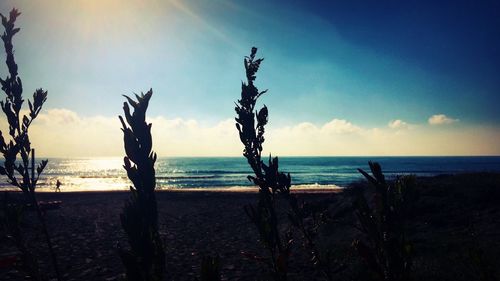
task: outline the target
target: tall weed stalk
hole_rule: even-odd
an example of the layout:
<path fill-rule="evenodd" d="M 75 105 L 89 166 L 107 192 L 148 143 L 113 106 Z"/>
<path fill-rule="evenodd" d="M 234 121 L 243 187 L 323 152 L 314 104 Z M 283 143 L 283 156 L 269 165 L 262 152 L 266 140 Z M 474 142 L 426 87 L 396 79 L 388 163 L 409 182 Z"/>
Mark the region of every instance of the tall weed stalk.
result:
<path fill-rule="evenodd" d="M 126 156 L 124 158 L 124 167 L 130 180 L 134 184 L 130 188 L 131 193 L 129 201 L 125 204 L 121 218 L 121 224 L 128 238 L 130 248 L 126 250 L 120 249 L 122 261 L 126 269 L 127 280 L 154 281 L 163 280 L 166 272 L 164 244 L 159 234 L 157 203 L 155 195 L 156 182 L 154 165 L 157 158 L 156 154 L 152 150 L 151 124 L 146 123 L 146 113 L 152 93 L 152 88 L 146 94 L 136 95 L 136 101 L 126 96 L 128 103 L 124 101 L 123 108 L 125 118 L 119 116 L 122 126 Z M 129 111 L 132 106 L 133 112 Z"/>
<path fill-rule="evenodd" d="M 321 272 L 327 280 L 332 280 L 334 274 L 346 268 L 343 264 L 326 258 L 320 251 L 316 244 L 317 231 L 320 221 L 316 219 L 319 213 L 326 216 L 328 205 L 324 206 L 320 204 L 306 204 L 298 200 L 295 195 L 290 192 L 291 182 L 290 175 L 279 171 L 278 157 L 272 158 L 270 155 L 267 166 L 261 159 L 262 147 L 264 140 L 265 125 L 268 121 L 268 110 L 266 106 L 259 110 L 255 109 L 256 102 L 260 96 L 268 91 L 259 92 L 254 83 L 258 69 L 263 60 L 254 58 L 258 49 L 254 47 L 251 52 L 244 60 L 247 82 L 242 84 L 241 98 L 236 105 L 236 125 L 241 141 L 244 145 L 243 154 L 254 172 L 254 176 L 248 176 L 249 180 L 259 186 L 259 198 L 257 206 L 245 205 L 245 211 L 259 231 L 260 238 L 270 255 L 270 265 L 275 280 L 286 280 L 288 272 L 288 261 L 292 244 L 291 230 L 284 232 L 280 230 L 276 207 L 276 203 L 279 196 L 287 201 L 290 207 L 288 214 L 289 221 L 302 235 L 306 247 L 309 251 L 313 265 Z M 306 221 L 312 219 L 316 224 L 311 227 Z"/>
<path fill-rule="evenodd" d="M 256 206 L 249 205 L 245 207 L 245 211 L 260 233 L 260 239 L 270 254 L 270 264 L 274 280 L 287 280 L 288 260 L 292 243 L 291 232 L 280 232 L 278 217 L 276 209 L 277 193 L 289 194 L 291 183 L 290 175 L 280 172 L 278 168 L 278 158 L 269 157 L 267 166 L 261 159 L 261 154 L 263 149 L 265 126 L 268 121 L 268 111 L 266 105 L 259 110 L 255 109 L 256 102 L 267 90 L 259 92 L 254 83 L 257 72 L 263 59 L 255 59 L 257 48 L 253 47 L 250 56 L 245 57 L 244 62 L 247 82 L 242 84 L 241 98 L 237 103 L 235 109 L 237 114 L 236 125 L 241 141 L 244 145 L 243 155 L 254 172 L 254 176 L 248 176 L 249 180 L 259 187 L 258 202 Z"/>
<path fill-rule="evenodd" d="M 30 126 L 40 112 L 47 98 L 47 92 L 40 88 L 35 91 L 32 100 L 28 100 L 29 111 L 27 115 L 20 114 L 24 101 L 22 81 L 18 74 L 18 67 L 15 61 L 12 39 L 20 30 L 20 28 L 15 27 L 15 21 L 21 13 L 16 9 L 12 9 L 8 17 L 1 14 L 0 15 L 5 32 L 0 36 L 4 44 L 6 55 L 6 63 L 9 73 L 5 79 L 0 78 L 1 87 L 7 97 L 0 102 L 1 107 L 6 116 L 9 126 L 9 134 L 10 140 L 6 140 L 2 132 L 0 132 L 0 151 L 4 157 L 4 165 L 0 167 L 0 174 L 7 176 L 10 184 L 19 188 L 23 193 L 28 203 L 32 205 L 36 211 L 49 251 L 51 260 L 58 280 L 61 280 L 55 252 L 53 248 L 51 239 L 47 229 L 45 220 L 38 203 L 35 192 L 38 180 L 48 162 L 44 160 L 35 167 L 35 149 L 31 147 L 28 130 Z M 17 160 L 20 155 L 20 161 Z"/>

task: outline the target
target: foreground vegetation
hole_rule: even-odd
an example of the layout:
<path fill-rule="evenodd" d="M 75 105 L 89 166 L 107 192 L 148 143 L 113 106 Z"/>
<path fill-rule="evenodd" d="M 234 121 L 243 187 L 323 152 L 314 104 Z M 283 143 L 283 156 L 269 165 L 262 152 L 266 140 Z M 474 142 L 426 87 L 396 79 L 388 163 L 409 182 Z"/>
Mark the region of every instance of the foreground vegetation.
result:
<path fill-rule="evenodd" d="M 481 280 L 498 280 L 497 258 L 500 254 L 499 230 L 500 226 L 499 186 L 500 174 L 470 174 L 464 175 L 417 178 L 419 198 L 414 207 L 414 214 L 408 226 L 410 239 L 414 245 L 412 280 L 451 280 L 458 281 Z M 220 256 L 220 270 L 223 280 L 267 280 L 271 278 L 266 261 L 262 259 L 269 252 L 257 241 L 259 234 L 253 223 L 247 218 L 242 206 L 258 202 L 258 195 L 253 193 L 196 192 L 157 192 L 159 232 L 164 242 L 166 257 L 166 280 L 191 280 L 200 275 L 202 256 Z M 46 201 L 57 199 L 63 201 L 63 208 L 46 212 L 47 225 L 56 247 L 64 280 L 119 280 L 124 277 L 125 269 L 115 247 L 116 241 L 127 246 L 127 238 L 121 228 L 119 218 L 124 203 L 129 197 L 128 192 L 90 193 L 40 193 L 38 199 Z M 341 259 L 347 268 L 333 276 L 335 280 L 373 280 L 371 271 L 352 244 L 354 239 L 362 239 L 363 235 L 350 224 L 356 219 L 354 213 L 348 213 L 336 224 L 323 224 L 318 227 L 316 239 L 319 250 L 333 248 L 332 258 Z M 288 280 L 325 280 L 324 274 L 311 262 L 308 246 L 303 244 L 300 230 L 292 228 L 294 242 L 289 259 Z M 34 212 L 27 212 L 23 228 L 42 269 L 51 269 L 48 253 L 42 236 L 37 235 L 36 216 Z M 296 194 L 299 201 L 307 202 L 311 207 L 328 203 L 332 212 L 349 204 L 350 190 L 339 194 Z M 24 273 L 14 267 L 0 269 L 0 280 L 24 280 Z M 277 202 L 278 216 L 286 223 L 289 206 L 285 200 Z M 12 244 L 2 239 L 0 250 L 1 254 L 16 253 Z M 353 188 L 373 189 L 367 183 L 359 182 Z M 497 277 L 488 279 L 488 275 Z"/>
<path fill-rule="evenodd" d="M 4 202 L 1 220 L 8 238 L 12 239 L 21 253 L 21 265 L 32 279 L 41 280 L 46 279 L 39 268 L 38 261 L 34 258 L 29 241 L 26 241 L 24 232 L 20 226 L 23 220 L 23 214 L 27 206 L 33 208 L 36 212 L 38 220 L 47 245 L 52 263 L 57 279 L 61 280 L 57 259 L 47 227 L 45 219 L 37 200 L 36 193 L 37 182 L 47 164 L 47 160 L 41 161 L 36 167 L 35 150 L 31 145 L 28 132 L 30 126 L 40 112 L 47 98 L 47 92 L 40 88 L 34 92 L 32 100 L 28 100 L 29 109 L 27 114 L 21 114 L 24 102 L 22 81 L 18 74 L 18 67 L 14 58 L 13 37 L 21 30 L 14 25 L 20 14 L 18 10 L 12 9 L 8 17 L 0 14 L 5 32 L 1 35 L 6 54 L 6 63 L 9 74 L 5 79 L 0 79 L 2 90 L 6 95 L 5 99 L 0 102 L 2 110 L 5 114 L 8 123 L 9 139 L 5 140 L 2 132 L 0 130 L 0 151 L 3 155 L 4 162 L 0 169 L 0 174 L 6 176 L 10 184 L 20 189 L 24 196 L 25 204 L 11 204 Z"/>

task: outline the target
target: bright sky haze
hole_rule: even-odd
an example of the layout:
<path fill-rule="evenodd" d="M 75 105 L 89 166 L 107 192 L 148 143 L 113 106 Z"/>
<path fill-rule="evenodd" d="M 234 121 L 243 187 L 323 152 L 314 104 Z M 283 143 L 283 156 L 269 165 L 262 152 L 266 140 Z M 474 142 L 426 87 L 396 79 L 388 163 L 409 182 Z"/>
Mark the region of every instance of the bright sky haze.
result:
<path fill-rule="evenodd" d="M 258 55 L 265 58 L 257 77 L 256 86 L 270 91 L 260 99 L 270 110 L 270 119 L 266 135 L 265 152 L 283 156 L 288 155 L 334 156 L 343 155 L 500 155 L 500 3 L 496 1 L 369 1 L 277 1 L 113 0 L 73 0 L 19 1 L 8 0 L 0 2 L 0 12 L 7 14 L 14 6 L 22 12 L 16 24 L 22 29 L 14 39 L 15 54 L 27 98 L 39 86 L 49 91 L 49 96 L 41 116 L 35 121 L 31 132 L 33 144 L 41 155 L 58 157 L 123 156 L 122 139 L 118 117 L 122 112 L 123 96 L 154 88 L 148 114 L 153 125 L 154 148 L 160 156 L 239 156 L 242 149 L 234 123 L 234 102 L 239 98 L 244 74 L 243 59 L 253 45 L 259 48 Z M 8 70 L 2 65 L 0 73 L 4 77 Z"/>

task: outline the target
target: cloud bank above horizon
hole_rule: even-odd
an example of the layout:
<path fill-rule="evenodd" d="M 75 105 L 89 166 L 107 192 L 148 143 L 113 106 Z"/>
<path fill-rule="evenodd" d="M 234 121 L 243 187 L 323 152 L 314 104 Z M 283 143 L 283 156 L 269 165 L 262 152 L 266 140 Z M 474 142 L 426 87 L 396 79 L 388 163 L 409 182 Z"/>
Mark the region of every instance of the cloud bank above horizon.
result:
<path fill-rule="evenodd" d="M 272 119 L 266 131 L 266 141 L 264 147 L 264 155 L 271 154 L 281 156 L 361 156 L 460 155 L 500 155 L 500 145 L 496 140 L 500 139 L 500 128 L 494 128 L 449 124 L 437 127 L 426 123 L 410 125 L 399 119 L 388 123 L 386 127 L 369 127 L 353 123 L 344 119 L 335 118 L 323 124 L 301 122 L 290 126 L 272 127 Z M 118 117 L 93 116 L 85 117 L 67 109 L 50 109 L 41 113 L 30 129 L 31 140 L 39 155 L 50 157 L 118 157 L 124 155 L 122 134 Z M 155 116 L 147 119 L 152 123 L 153 146 L 159 157 L 196 156 L 240 156 L 243 148 L 236 130 L 234 119 L 224 119 L 207 126 L 198 120 L 177 118 L 169 119 L 162 116 Z M 1 117 L 2 126 L 7 122 Z"/>

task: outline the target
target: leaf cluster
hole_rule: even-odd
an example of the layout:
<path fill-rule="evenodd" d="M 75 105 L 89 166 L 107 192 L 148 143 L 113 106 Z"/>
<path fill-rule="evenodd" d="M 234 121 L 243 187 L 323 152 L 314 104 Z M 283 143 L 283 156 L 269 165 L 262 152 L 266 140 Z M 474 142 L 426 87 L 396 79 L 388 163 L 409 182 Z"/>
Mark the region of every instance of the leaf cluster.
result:
<path fill-rule="evenodd" d="M 265 127 L 268 121 L 268 111 L 265 105 L 259 110 L 254 112 L 257 99 L 262 95 L 267 92 L 267 90 L 260 92 L 254 84 L 257 72 L 263 59 L 255 59 L 257 48 L 253 47 L 250 56 L 244 57 L 244 63 L 246 72 L 247 82 L 242 82 L 242 86 L 241 97 L 236 104 L 235 110 L 237 114 L 236 121 L 236 126 L 238 130 L 241 142 L 245 145 L 243 154 L 255 173 L 257 179 L 263 176 L 261 156 L 262 149 L 262 145 L 265 141 L 264 137 Z"/>

